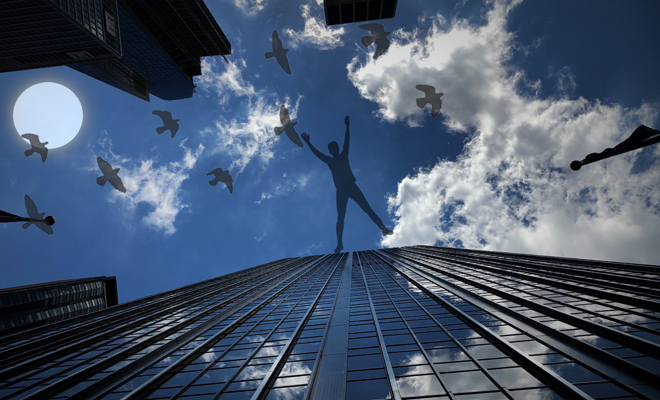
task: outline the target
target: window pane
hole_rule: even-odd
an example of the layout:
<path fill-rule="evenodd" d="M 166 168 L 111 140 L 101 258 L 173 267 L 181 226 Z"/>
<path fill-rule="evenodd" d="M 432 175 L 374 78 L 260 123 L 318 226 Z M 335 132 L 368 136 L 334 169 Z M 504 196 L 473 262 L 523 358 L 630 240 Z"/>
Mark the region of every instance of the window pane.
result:
<path fill-rule="evenodd" d="M 359 381 L 347 382 L 346 389 L 346 400 L 370 400 L 391 399 L 391 393 L 386 379 L 377 379 L 373 380 Z"/>
<path fill-rule="evenodd" d="M 396 379 L 401 396 L 420 396 L 437 395 L 446 394 L 438 379 L 433 375 L 423 375 L 421 376 L 401 377 Z"/>
<path fill-rule="evenodd" d="M 474 371 L 472 372 L 460 372 L 456 373 L 442 374 L 442 378 L 452 392 L 456 393 L 467 392 L 471 392 L 493 390 L 497 390 L 497 388 L 486 376 L 482 371 Z"/>

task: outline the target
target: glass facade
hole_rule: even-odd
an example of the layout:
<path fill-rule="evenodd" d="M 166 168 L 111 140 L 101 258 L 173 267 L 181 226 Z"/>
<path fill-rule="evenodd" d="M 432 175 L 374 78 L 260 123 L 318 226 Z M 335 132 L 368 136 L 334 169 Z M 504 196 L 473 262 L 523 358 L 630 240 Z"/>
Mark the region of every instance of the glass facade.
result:
<path fill-rule="evenodd" d="M 174 100 L 192 97 L 194 90 L 193 76 L 201 74 L 201 57 L 231 53 L 231 45 L 202 0 L 1 0 L 0 5 L 0 72 L 66 65 L 89 76 L 147 101 L 151 94 L 165 100 Z"/>
<path fill-rule="evenodd" d="M 116 277 L 95 277 L 91 278 L 74 279 L 12 288 L 0 289 L 0 336 L 10 334 L 17 331 L 35 327 L 85 314 L 118 304 Z"/>
<path fill-rule="evenodd" d="M 13 399 L 347 399 L 540 400 L 563 399 L 660 399 L 660 341 L 660 267 L 421 246 L 285 259 L 98 311 L 86 316 L 0 339 L 0 398 Z"/>
<path fill-rule="evenodd" d="M 121 45 L 118 35 L 114 34 L 118 30 L 117 19 L 117 0 L 2 0 L 0 4 L 0 72 L 66 65 L 80 62 L 121 58 Z"/>

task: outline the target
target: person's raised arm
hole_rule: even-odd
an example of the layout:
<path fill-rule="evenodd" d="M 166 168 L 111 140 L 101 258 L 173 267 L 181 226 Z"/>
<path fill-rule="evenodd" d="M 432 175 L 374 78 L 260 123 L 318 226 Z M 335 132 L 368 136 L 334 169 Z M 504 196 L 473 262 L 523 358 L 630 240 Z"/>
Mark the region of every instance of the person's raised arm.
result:
<path fill-rule="evenodd" d="M 346 129 L 345 138 L 343 146 L 343 150 L 341 154 L 344 155 L 348 156 L 350 139 L 350 129 L 349 131 L 350 120 L 349 116 L 346 116 L 345 119 Z"/>
<path fill-rule="evenodd" d="M 303 140 L 305 141 L 315 156 L 316 156 L 322 161 L 326 163 L 327 163 L 327 160 L 329 157 L 317 150 L 311 143 L 309 134 L 305 133 L 301 134 Z"/>

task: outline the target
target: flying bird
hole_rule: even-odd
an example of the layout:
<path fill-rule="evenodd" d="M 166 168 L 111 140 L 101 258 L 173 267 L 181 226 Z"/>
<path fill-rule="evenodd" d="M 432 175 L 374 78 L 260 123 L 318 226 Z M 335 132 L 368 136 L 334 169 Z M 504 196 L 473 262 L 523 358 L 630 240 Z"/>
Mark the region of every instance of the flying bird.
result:
<path fill-rule="evenodd" d="M 416 85 L 416 89 L 425 92 L 425 98 L 417 98 L 416 102 L 419 108 L 424 108 L 427 104 L 431 104 L 432 108 L 432 117 L 436 117 L 440 111 L 442 106 L 442 102 L 441 98 L 445 93 L 436 93 L 434 86 L 424 85 Z"/>
<path fill-rule="evenodd" d="M 49 142 L 40 142 L 38 135 L 30 133 L 26 133 L 21 135 L 21 136 L 29 141 L 32 147 L 24 152 L 25 156 L 28 157 L 37 151 L 41 156 L 42 162 L 46 161 L 48 150 L 45 146 Z"/>
<path fill-rule="evenodd" d="M 284 48 L 276 30 L 272 33 L 272 52 L 266 52 L 264 57 L 269 58 L 276 57 L 278 63 L 285 72 L 290 75 L 291 72 L 288 60 L 285 54 L 290 50 Z"/>
<path fill-rule="evenodd" d="M 97 184 L 103 187 L 107 181 L 116 189 L 121 192 L 126 193 L 126 188 L 125 188 L 121 179 L 118 175 L 120 168 L 113 169 L 111 165 L 100 157 L 97 157 L 97 162 L 100 169 L 103 174 L 103 176 L 97 178 Z"/>
<path fill-rule="evenodd" d="M 29 218 L 40 219 L 44 219 L 48 222 L 35 222 L 29 221 L 22 225 L 23 229 L 28 229 L 29 226 L 33 224 L 40 229 L 51 236 L 54 232 L 51 226 L 55 222 L 53 217 L 48 217 L 44 218 L 45 213 L 39 213 L 37 208 L 35 204 L 31 198 L 26 194 L 25 197 L 25 204 L 28 215 Z"/>
<path fill-rule="evenodd" d="M 217 168 L 207 174 L 207 175 L 215 175 L 215 178 L 208 183 L 212 186 L 216 186 L 218 182 L 223 182 L 228 188 L 230 195 L 233 191 L 233 179 L 228 170 L 224 170 L 221 168 Z"/>
<path fill-rule="evenodd" d="M 300 147 L 303 147 L 303 144 L 298 134 L 295 130 L 295 126 L 298 122 L 292 122 L 285 106 L 283 104 L 280 109 L 280 120 L 283 126 L 274 128 L 275 133 L 278 137 L 283 132 L 285 132 L 288 138 L 294 143 Z"/>
<path fill-rule="evenodd" d="M 163 126 L 156 128 L 157 133 L 161 134 L 167 130 L 170 130 L 172 139 L 175 136 L 179 128 L 179 124 L 178 123 L 179 119 L 172 119 L 172 114 L 168 111 L 153 110 L 152 114 L 159 116 L 162 120 Z"/>
<path fill-rule="evenodd" d="M 358 26 L 361 28 L 370 31 L 370 36 L 363 36 L 361 39 L 362 44 L 366 47 L 368 47 L 372 44 L 376 44 L 377 46 L 376 50 L 373 56 L 374 59 L 376 59 L 384 53 L 388 49 L 390 45 L 390 41 L 387 37 L 391 32 L 384 31 L 383 25 L 375 23 L 371 23 L 369 24 L 365 24 Z"/>

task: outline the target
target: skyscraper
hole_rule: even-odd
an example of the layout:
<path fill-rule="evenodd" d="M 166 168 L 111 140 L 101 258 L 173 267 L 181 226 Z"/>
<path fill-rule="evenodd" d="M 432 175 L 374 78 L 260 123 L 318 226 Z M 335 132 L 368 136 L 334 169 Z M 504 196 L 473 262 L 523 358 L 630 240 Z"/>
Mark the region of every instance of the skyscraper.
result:
<path fill-rule="evenodd" d="M 82 317 L 1 339 L 0 397 L 10 399 L 311 399 L 445 399 L 450 400 L 537 399 L 660 399 L 660 360 L 659 267 L 572 259 L 421 246 L 285 259 L 130 302 Z"/>
<path fill-rule="evenodd" d="M 85 314 L 118 304 L 116 277 L 103 277 L 73 279 L 23 286 L 0 289 L 0 335 L 7 335 L 18 331 L 43 325 Z"/>
<path fill-rule="evenodd" d="M 327 25 L 343 24 L 356 22 L 369 21 L 392 18 L 395 16 L 398 0 L 324 0 L 324 8 Z"/>
<path fill-rule="evenodd" d="M 194 87 L 193 76 L 201 75 L 201 57 L 231 54 L 231 45 L 202 0 L 28 0 L 3 0 L 0 4 L 0 72 L 66 65 L 101 81 L 148 101 L 150 93 L 166 101 L 192 97 Z"/>

